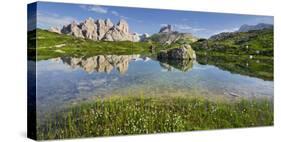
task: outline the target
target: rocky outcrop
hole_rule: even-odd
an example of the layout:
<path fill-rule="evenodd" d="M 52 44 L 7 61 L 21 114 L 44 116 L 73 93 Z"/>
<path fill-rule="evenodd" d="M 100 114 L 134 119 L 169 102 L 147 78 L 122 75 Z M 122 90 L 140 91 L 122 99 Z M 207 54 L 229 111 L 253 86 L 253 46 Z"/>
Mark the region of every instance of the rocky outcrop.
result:
<path fill-rule="evenodd" d="M 113 27 L 113 23 L 108 19 L 104 21 L 104 20 L 99 19 L 99 20 L 96 21 L 97 29 L 98 36 L 98 40 L 99 40 L 103 39 L 106 33 Z"/>
<path fill-rule="evenodd" d="M 162 60 L 169 59 L 183 60 L 186 59 L 191 60 L 196 58 L 196 56 L 195 52 L 191 47 L 190 45 L 185 45 L 187 44 L 181 46 L 181 47 L 169 49 L 169 50 L 160 51 L 157 56 L 157 58 L 161 60 L 162 58 Z"/>
<path fill-rule="evenodd" d="M 140 41 L 140 39 L 139 35 L 130 33 L 129 31 L 129 27 L 128 23 L 124 20 L 122 19 L 115 25 L 108 19 L 105 20 L 99 19 L 95 21 L 94 19 L 90 18 L 89 18 L 84 21 L 78 24 L 76 22 L 72 22 L 71 24 L 63 26 L 62 30 L 56 29 L 51 29 L 48 31 L 64 34 L 71 35 L 76 37 L 94 40 L 115 41 L 131 41 L 135 42 Z"/>
<path fill-rule="evenodd" d="M 171 25 L 167 25 L 167 26 L 162 27 L 159 32 L 159 33 L 154 34 L 147 40 L 153 40 L 151 41 L 157 42 L 163 44 L 170 44 L 178 42 L 191 43 L 197 41 L 198 38 L 197 38 L 190 33 L 182 33 L 175 31 L 172 30 L 172 26 Z"/>
<path fill-rule="evenodd" d="M 96 24 L 95 23 L 94 19 L 90 18 L 89 18 L 84 21 L 85 22 L 80 23 L 80 27 L 82 31 L 82 33 L 84 37 L 85 38 L 94 40 L 98 40 L 99 36 L 97 32 L 97 28 L 98 29 Z"/>
<path fill-rule="evenodd" d="M 96 56 L 85 58 L 62 57 L 60 58 L 62 62 L 68 65 L 73 68 L 80 68 L 89 73 L 96 72 L 104 72 L 109 73 L 115 68 L 121 74 L 123 74 L 127 72 L 129 64 L 130 61 L 139 59 L 140 57 L 140 55 L 119 55 L 121 56 L 115 55 L 99 55 L 97 56 Z"/>
<path fill-rule="evenodd" d="M 238 31 L 239 32 L 246 32 L 254 30 L 259 30 L 268 29 L 272 29 L 273 27 L 273 25 L 271 24 L 260 23 L 256 25 L 249 25 L 245 24 L 240 27 Z"/>
<path fill-rule="evenodd" d="M 117 25 L 112 27 L 104 36 L 102 39 L 102 40 L 109 41 L 132 41 L 136 42 L 140 40 L 138 35 L 134 34 L 130 34 L 129 32 L 129 28 L 128 23 L 124 20 L 120 20 L 117 24 Z"/>
<path fill-rule="evenodd" d="M 61 28 L 61 33 L 64 34 L 71 35 L 77 37 L 83 38 L 84 37 L 82 33 L 82 31 L 78 25 L 74 20 L 72 23 L 66 26 L 63 26 L 62 30 Z"/>
<path fill-rule="evenodd" d="M 167 33 L 172 32 L 172 26 L 169 24 L 166 26 L 161 27 L 161 30 L 160 28 L 159 33 Z"/>
<path fill-rule="evenodd" d="M 151 36 L 147 33 L 143 33 L 145 34 L 139 35 L 140 41 L 147 41 L 147 39 Z"/>

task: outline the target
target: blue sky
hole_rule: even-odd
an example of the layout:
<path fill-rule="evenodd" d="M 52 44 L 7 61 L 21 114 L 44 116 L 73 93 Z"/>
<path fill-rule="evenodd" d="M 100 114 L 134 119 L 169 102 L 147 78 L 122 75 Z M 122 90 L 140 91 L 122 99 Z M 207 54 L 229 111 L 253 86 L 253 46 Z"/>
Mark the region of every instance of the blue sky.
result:
<path fill-rule="evenodd" d="M 234 14 L 214 13 L 186 11 L 166 10 L 153 9 L 135 8 L 121 7 L 103 6 L 93 5 L 77 4 L 57 3 L 39 2 L 37 8 L 37 27 L 47 29 L 51 27 L 60 27 L 73 21 L 81 22 L 85 20 L 86 18 L 91 17 L 96 20 L 97 19 L 105 19 L 109 18 L 113 23 L 117 23 L 121 19 L 125 19 L 129 24 L 130 32 L 145 33 L 151 34 L 159 32 L 160 27 L 166 24 L 171 24 L 175 30 L 182 32 L 188 32 L 193 34 L 199 37 L 204 37 L 206 38 L 214 34 L 222 32 L 229 32 L 237 30 L 241 25 L 246 24 L 253 25 L 259 23 L 266 23 L 273 24 L 273 17 L 269 16 L 244 15 Z"/>

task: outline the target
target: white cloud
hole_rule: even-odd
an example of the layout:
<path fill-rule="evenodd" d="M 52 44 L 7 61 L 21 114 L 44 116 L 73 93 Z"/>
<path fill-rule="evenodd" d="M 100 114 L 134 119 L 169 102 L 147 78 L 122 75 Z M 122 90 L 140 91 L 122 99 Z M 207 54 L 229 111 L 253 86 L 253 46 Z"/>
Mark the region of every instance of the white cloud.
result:
<path fill-rule="evenodd" d="M 191 26 L 183 24 L 175 24 L 174 27 L 175 29 L 184 30 L 190 30 L 193 28 Z"/>
<path fill-rule="evenodd" d="M 119 16 L 119 13 L 116 11 L 111 11 L 111 13 L 115 16 Z"/>
<path fill-rule="evenodd" d="M 53 27 L 62 27 L 64 25 L 71 23 L 73 21 L 78 21 L 78 20 L 72 17 L 68 16 L 60 16 L 56 14 L 50 13 L 46 13 L 38 12 L 37 17 L 37 23 L 39 26 L 40 27 L 48 28 Z"/>
<path fill-rule="evenodd" d="M 179 31 L 183 30 L 184 31 L 197 32 L 206 30 L 207 29 L 201 28 L 193 27 L 189 25 L 183 24 L 175 24 L 174 27 L 176 30 L 181 30 Z"/>
<path fill-rule="evenodd" d="M 273 24 L 274 23 L 273 20 L 274 20 L 272 16 L 261 16 L 263 17 L 259 17 L 255 18 L 253 22 L 256 23 L 264 23 Z"/>
<path fill-rule="evenodd" d="M 187 32 L 195 33 L 197 32 L 204 31 L 207 30 L 203 28 L 193 27 L 189 25 L 185 24 L 171 24 L 174 30 L 181 32 Z M 162 23 L 164 24 L 160 24 L 161 27 L 169 25 L 167 24 Z"/>
<path fill-rule="evenodd" d="M 100 6 L 95 5 L 93 6 L 81 5 L 80 7 L 89 11 L 97 12 L 98 13 L 105 14 L 109 11 L 105 8 Z"/>
<path fill-rule="evenodd" d="M 180 19 L 185 22 L 189 20 L 186 18 L 182 18 L 184 19 Z"/>
<path fill-rule="evenodd" d="M 133 19 L 120 14 L 116 11 L 111 11 L 111 15 L 112 13 L 113 15 L 118 17 L 122 19 Z"/>
<path fill-rule="evenodd" d="M 124 19 L 128 20 L 128 19 L 136 21 L 140 23 L 144 21 L 133 18 L 122 15 L 118 12 L 116 11 L 111 11 L 111 14 L 118 17 L 122 19 Z"/>

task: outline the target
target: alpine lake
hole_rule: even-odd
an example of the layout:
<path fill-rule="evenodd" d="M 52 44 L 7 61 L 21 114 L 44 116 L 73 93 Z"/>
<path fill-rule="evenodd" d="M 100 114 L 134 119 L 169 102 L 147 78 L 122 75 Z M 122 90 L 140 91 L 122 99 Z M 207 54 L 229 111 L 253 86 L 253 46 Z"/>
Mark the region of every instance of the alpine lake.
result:
<path fill-rule="evenodd" d="M 203 52 L 196 52 L 196 60 L 158 60 L 155 53 L 145 52 L 130 52 L 120 53 L 89 51 L 85 48 L 85 53 L 95 53 L 85 55 L 79 50 L 84 48 L 78 47 L 72 52 L 73 47 L 52 49 L 41 47 L 36 50 L 36 59 L 27 60 L 29 66 L 36 66 L 36 70 L 29 70 L 28 74 L 36 74 L 36 103 L 37 131 L 38 139 L 50 139 L 101 136 L 174 132 L 194 130 L 204 130 L 226 128 L 234 128 L 273 125 L 273 96 L 274 92 L 273 71 L 273 58 L 269 57 L 244 55 L 214 54 Z M 76 51 L 82 53 L 73 55 Z M 64 54 L 65 51 L 72 54 Z"/>

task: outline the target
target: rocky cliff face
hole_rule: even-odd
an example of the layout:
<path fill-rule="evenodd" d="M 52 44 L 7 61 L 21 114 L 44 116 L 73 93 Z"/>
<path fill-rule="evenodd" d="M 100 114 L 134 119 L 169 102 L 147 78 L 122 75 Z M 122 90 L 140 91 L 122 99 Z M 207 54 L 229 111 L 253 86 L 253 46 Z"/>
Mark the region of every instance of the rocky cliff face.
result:
<path fill-rule="evenodd" d="M 124 20 L 120 20 L 117 24 L 117 25 L 112 27 L 112 28 L 107 31 L 102 39 L 102 40 L 109 41 L 138 41 L 140 40 L 138 36 L 134 34 L 130 34 L 129 32 L 129 28 L 128 23 Z"/>
<path fill-rule="evenodd" d="M 128 23 L 124 20 L 121 19 L 115 26 L 109 19 L 104 20 L 100 19 L 99 19 L 95 21 L 94 19 L 90 18 L 89 18 L 84 21 L 80 23 L 73 22 L 68 25 L 63 26 L 63 28 L 61 29 L 52 28 L 48 31 L 64 34 L 71 35 L 76 37 L 89 39 L 94 40 L 115 41 L 131 41 L 136 42 L 140 40 L 139 36 L 135 34 L 131 34 L 129 31 L 129 27 Z"/>
<path fill-rule="evenodd" d="M 71 35 L 76 37 L 80 37 L 80 38 L 84 37 L 82 33 L 82 31 L 78 25 L 74 20 L 71 24 L 64 26 L 63 27 L 61 30 L 61 33 Z"/>
<path fill-rule="evenodd" d="M 91 18 L 90 18 L 86 20 L 80 24 L 80 27 L 82 31 L 82 33 L 84 37 L 85 38 L 89 39 L 98 40 L 99 38 L 99 36 L 97 30 L 98 29 L 97 25 L 96 25 L 94 20 Z"/>

